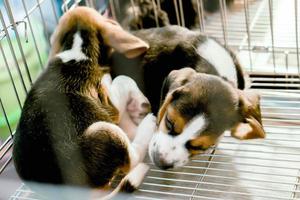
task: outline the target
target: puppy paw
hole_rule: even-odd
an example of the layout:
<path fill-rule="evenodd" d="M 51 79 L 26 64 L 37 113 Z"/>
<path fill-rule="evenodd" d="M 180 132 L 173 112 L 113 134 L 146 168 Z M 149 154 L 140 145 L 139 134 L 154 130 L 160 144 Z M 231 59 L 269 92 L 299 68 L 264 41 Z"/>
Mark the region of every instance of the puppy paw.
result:
<path fill-rule="evenodd" d="M 129 180 L 125 180 L 122 186 L 122 187 L 121 191 L 129 193 L 133 193 L 136 189 L 137 191 L 137 187 L 135 187 Z"/>
<path fill-rule="evenodd" d="M 132 120 L 136 125 L 140 124 L 144 117 L 151 111 L 151 107 L 149 102 L 147 98 L 139 91 L 135 92 L 132 92 L 131 95 L 130 99 L 127 104 L 127 111 L 129 115 Z"/>
<path fill-rule="evenodd" d="M 149 169 L 149 166 L 144 163 L 139 163 L 135 168 L 130 171 L 128 175 L 124 177 L 121 190 L 125 192 L 129 192 L 131 193 L 134 191 L 141 185 L 144 178 Z"/>
<path fill-rule="evenodd" d="M 155 132 L 155 131 L 157 127 L 156 121 L 156 117 L 151 113 L 149 113 L 142 121 L 138 127 L 139 130 L 147 131 L 148 132 L 153 132 L 151 133 Z"/>
<path fill-rule="evenodd" d="M 137 132 L 135 139 L 140 144 L 142 144 L 148 146 L 149 143 L 153 136 L 153 135 L 157 128 L 156 121 L 156 117 L 151 113 L 144 118 L 138 127 Z"/>

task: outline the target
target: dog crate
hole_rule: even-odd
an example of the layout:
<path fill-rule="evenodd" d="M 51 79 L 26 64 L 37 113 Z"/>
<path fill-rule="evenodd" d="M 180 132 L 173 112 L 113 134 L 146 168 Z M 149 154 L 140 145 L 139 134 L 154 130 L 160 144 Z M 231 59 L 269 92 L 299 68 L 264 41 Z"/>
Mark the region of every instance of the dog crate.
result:
<path fill-rule="evenodd" d="M 223 199 L 252 200 L 260 199 L 273 200 L 293 200 L 300 199 L 300 73 L 299 21 L 300 12 L 298 0 L 236 0 L 228 7 L 225 0 L 214 1 L 220 6 L 219 11 L 212 13 L 205 12 L 204 6 L 205 0 L 192 0 L 196 14 L 196 23 L 194 28 L 216 38 L 226 46 L 235 51 L 244 69 L 248 72 L 251 88 L 260 92 L 263 122 L 267 135 L 266 139 L 240 141 L 232 138 L 226 132 L 218 146 L 214 148 L 212 152 L 194 157 L 186 166 L 175 170 L 161 170 L 157 168 L 149 161 L 151 168 L 139 190 L 125 198 L 130 199 L 196 199 L 219 200 Z M 62 13 L 67 10 L 79 4 L 97 8 L 101 13 L 109 10 L 112 17 L 118 19 L 123 6 L 124 0 L 97 1 L 89 0 L 84 1 L 76 0 L 5 0 L 0 2 L 0 28 L 0 128 L 0 199 L 16 199 L 33 200 L 42 199 L 19 180 L 14 170 L 11 152 L 14 132 L 22 107 L 23 101 L 32 83 L 43 69 L 49 49 L 49 38 Z M 184 5 L 188 0 L 169 0 L 175 11 L 178 25 L 185 25 Z M 80 198 L 85 199 L 82 195 L 88 192 L 75 189 L 67 195 L 58 197 L 57 199 L 67 198 L 72 199 Z M 168 0 L 150 0 L 154 9 L 154 16 L 160 8 L 161 3 Z M 136 6 L 136 0 L 127 0 L 131 6 Z"/>

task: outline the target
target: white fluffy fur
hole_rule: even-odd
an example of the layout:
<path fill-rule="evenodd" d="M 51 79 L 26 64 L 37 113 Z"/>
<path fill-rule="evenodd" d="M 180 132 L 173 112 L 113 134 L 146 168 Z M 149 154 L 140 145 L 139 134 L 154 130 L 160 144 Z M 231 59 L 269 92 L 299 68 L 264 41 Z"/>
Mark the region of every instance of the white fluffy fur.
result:
<path fill-rule="evenodd" d="M 203 115 L 199 115 L 192 119 L 189 124 L 186 125 L 183 131 L 180 135 L 176 136 L 171 136 L 164 132 L 160 131 L 154 134 L 154 136 L 151 141 L 149 147 L 149 154 L 152 161 L 154 160 L 153 155 L 158 153 L 165 164 L 172 165 L 175 167 L 179 167 L 184 165 L 188 162 L 189 154 L 188 150 L 185 147 L 186 142 L 194 138 L 204 129 L 205 125 L 205 119 Z"/>
<path fill-rule="evenodd" d="M 127 76 L 122 75 L 118 76 L 113 80 L 111 84 L 109 84 L 110 80 L 109 75 L 105 75 L 102 79 L 101 81 L 109 91 L 109 95 L 110 99 L 120 112 L 123 113 L 126 108 L 127 103 L 133 93 L 141 93 L 141 92 L 138 87 L 134 81 L 134 80 Z"/>
<path fill-rule="evenodd" d="M 118 76 L 112 81 L 110 75 L 108 74 L 102 78 L 101 82 L 108 91 L 109 93 L 109 97 L 114 106 L 119 110 L 120 114 L 121 121 L 120 121 L 119 125 L 128 135 L 131 140 L 134 138 L 136 131 L 136 124 L 141 122 L 142 118 L 139 114 L 144 109 L 141 107 L 143 103 L 148 103 L 147 99 L 139 89 L 137 85 L 134 80 L 127 76 L 122 75 Z M 136 110 L 128 112 L 128 102 L 131 101 L 136 104 Z"/>
<path fill-rule="evenodd" d="M 77 62 L 88 59 L 88 58 L 82 51 L 82 47 L 83 41 L 81 37 L 79 32 L 76 32 L 74 35 L 74 37 L 72 47 L 71 49 L 64 51 L 56 55 L 65 63 L 68 62 L 72 60 L 74 60 Z"/>
<path fill-rule="evenodd" d="M 226 78 L 230 81 L 237 86 L 237 74 L 235 66 L 231 56 L 230 56 L 229 52 L 225 50 L 222 46 L 215 41 L 211 39 L 208 38 L 205 42 L 200 44 L 197 49 L 198 54 L 202 56 L 205 59 L 211 64 L 213 65 L 219 74 L 221 76 Z"/>

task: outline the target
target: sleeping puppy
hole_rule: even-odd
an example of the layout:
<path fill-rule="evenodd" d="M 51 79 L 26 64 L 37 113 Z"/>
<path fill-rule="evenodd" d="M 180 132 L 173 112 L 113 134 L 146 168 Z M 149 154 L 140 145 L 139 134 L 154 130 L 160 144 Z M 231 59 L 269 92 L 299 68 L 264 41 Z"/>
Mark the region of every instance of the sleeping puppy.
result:
<path fill-rule="evenodd" d="M 132 33 L 148 43 L 150 47 L 146 53 L 134 59 L 129 59 L 118 53 L 113 53 L 112 68 L 115 75 L 123 74 L 132 77 L 138 84 L 150 102 L 154 113 L 158 113 L 157 120 L 159 127 L 153 138 L 149 147 L 149 154 L 155 165 L 163 169 L 182 166 L 188 162 L 190 156 L 201 153 L 215 145 L 222 134 L 227 130 L 231 130 L 232 136 L 240 139 L 263 138 L 265 134 L 262 126 L 259 102 L 259 95 L 254 92 L 245 88 L 244 76 L 241 68 L 233 53 L 226 49 L 215 40 L 198 32 L 193 31 L 177 26 L 169 26 L 136 31 Z M 128 67 L 118 67 L 121 63 L 127 63 Z"/>
<path fill-rule="evenodd" d="M 32 87 L 26 99 L 15 135 L 14 140 L 13 157 L 16 169 L 19 175 L 24 181 L 31 182 L 85 186 L 99 189 L 107 187 L 116 174 L 122 173 L 126 175 L 115 191 L 126 188 L 130 190 L 137 187 L 141 182 L 148 168 L 145 164 L 141 163 L 147 151 L 147 146 L 155 129 L 155 118 L 150 114 L 145 117 L 149 110 L 148 102 L 131 78 L 123 76 L 115 78 L 112 82 L 107 77 L 107 68 L 105 68 L 109 56 L 113 51 L 117 51 L 128 58 L 134 58 L 147 50 L 148 46 L 145 42 L 126 32 L 115 22 L 104 18 L 94 10 L 86 7 L 78 7 L 66 13 L 60 20 L 51 41 L 52 46 L 47 67 Z M 127 135 L 117 124 L 121 123 L 125 114 L 128 120 L 137 125 L 137 133 L 131 143 Z"/>

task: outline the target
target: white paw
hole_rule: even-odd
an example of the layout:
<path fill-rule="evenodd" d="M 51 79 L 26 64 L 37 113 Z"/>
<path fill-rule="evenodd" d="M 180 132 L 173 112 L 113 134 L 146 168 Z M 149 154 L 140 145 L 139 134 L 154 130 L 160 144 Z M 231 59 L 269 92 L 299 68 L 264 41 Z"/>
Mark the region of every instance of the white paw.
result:
<path fill-rule="evenodd" d="M 139 163 L 135 168 L 130 171 L 128 175 L 124 178 L 124 184 L 122 190 L 128 192 L 132 192 L 138 188 L 141 185 L 144 178 L 149 169 L 149 166 L 144 163 Z"/>
<path fill-rule="evenodd" d="M 154 133 L 157 127 L 156 121 L 156 117 L 151 113 L 149 113 L 142 121 L 138 127 L 139 130 L 141 130 Z"/>
<path fill-rule="evenodd" d="M 136 136 L 135 140 L 137 140 L 139 144 L 142 144 L 148 146 L 149 143 L 153 136 L 153 135 L 157 128 L 156 121 L 156 117 L 151 113 L 144 118 L 138 127 Z"/>

